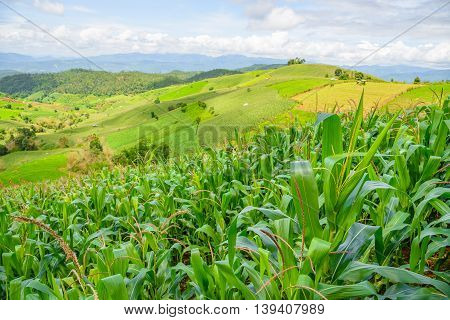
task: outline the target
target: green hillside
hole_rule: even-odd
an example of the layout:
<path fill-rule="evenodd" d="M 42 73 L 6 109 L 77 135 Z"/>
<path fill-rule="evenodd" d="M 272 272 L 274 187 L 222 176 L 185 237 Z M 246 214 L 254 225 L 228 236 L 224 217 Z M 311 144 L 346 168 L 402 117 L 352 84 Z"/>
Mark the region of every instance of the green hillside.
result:
<path fill-rule="evenodd" d="M 0 279 L 0 299 L 61 299 L 222 300 L 336 300 L 351 299 L 390 300 L 419 299 L 448 300 L 450 296 L 448 271 L 449 173 L 447 161 L 450 150 L 448 143 L 449 102 L 395 114 L 384 113 L 364 119 L 363 96 L 355 112 L 336 114 L 321 114 L 317 122 L 285 127 L 268 126 L 250 137 L 238 133 L 227 146 L 204 149 L 170 158 L 160 156 L 137 166 L 111 167 L 72 179 L 3 189 L 0 198 Z M 52 155 L 45 164 L 58 161 L 60 155 Z M 41 166 L 36 159 L 24 168 Z"/>
<path fill-rule="evenodd" d="M 149 74 L 137 72 L 127 72 L 113 73 L 101 71 L 92 71 L 80 69 L 76 69 L 58 73 L 28 74 L 19 74 L 7 76 L 0 79 L 0 92 L 19 97 L 25 97 L 35 93 L 42 92 L 47 95 L 56 92 L 60 93 L 77 94 L 112 95 L 119 94 L 133 94 L 182 82 L 192 74 L 186 73 L 162 74 Z"/>
<path fill-rule="evenodd" d="M 131 95 L 117 94 L 111 96 L 107 95 L 55 92 L 48 92 L 43 95 L 41 91 L 31 94 L 23 100 L 14 100 L 4 97 L 0 99 L 0 130 L 5 130 L 0 136 L 0 145 L 10 145 L 10 135 L 17 135 L 16 128 L 25 127 L 37 130 L 34 140 L 36 151 L 13 152 L 0 158 L 0 179 L 3 183 L 41 180 L 41 175 L 29 175 L 30 167 L 38 171 L 41 166 L 56 173 L 48 178 L 56 178 L 66 173 L 66 162 L 73 157 L 73 153 L 80 152 L 86 149 L 86 142 L 95 134 L 109 155 L 113 156 L 126 149 L 136 146 L 141 138 L 145 138 L 156 144 L 167 144 L 173 154 L 180 154 L 196 150 L 199 146 L 220 144 L 234 135 L 235 131 L 248 132 L 259 128 L 260 124 L 294 116 L 301 121 L 311 121 L 313 112 L 326 110 L 331 111 L 337 103 L 342 111 L 353 109 L 362 90 L 366 89 L 366 111 L 370 110 L 374 103 L 378 103 L 380 108 L 405 94 L 410 94 L 411 85 L 385 83 L 366 75 L 369 79 L 365 87 L 354 80 L 331 80 L 337 67 L 325 65 L 304 64 L 280 67 L 275 69 L 259 70 L 222 76 L 189 83 L 176 84 Z M 133 87 L 126 80 L 122 87 Z M 23 167 L 33 160 L 34 166 Z M 60 154 L 55 162 L 54 152 Z M 76 93 L 78 84 L 74 84 Z M 121 74 L 110 74 L 115 77 Z M 91 77 L 91 72 L 86 72 Z"/>

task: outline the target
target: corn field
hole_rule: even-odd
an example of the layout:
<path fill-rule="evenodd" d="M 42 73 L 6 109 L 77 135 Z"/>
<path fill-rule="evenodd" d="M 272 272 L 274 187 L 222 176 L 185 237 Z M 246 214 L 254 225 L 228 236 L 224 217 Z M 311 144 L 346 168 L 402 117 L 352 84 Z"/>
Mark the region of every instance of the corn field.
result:
<path fill-rule="evenodd" d="M 294 124 L 286 128 L 269 126 L 249 138 L 238 134 L 225 148 L 206 148 L 200 152 L 173 159 L 164 164 L 149 163 L 145 166 L 107 169 L 83 177 L 37 185 L 27 185 L 3 190 L 0 199 L 0 299 L 448 299 L 450 295 L 449 251 L 450 193 L 449 101 L 395 114 L 363 114 L 363 97 L 355 112 L 342 114 L 319 114 L 316 123 L 305 125 Z"/>

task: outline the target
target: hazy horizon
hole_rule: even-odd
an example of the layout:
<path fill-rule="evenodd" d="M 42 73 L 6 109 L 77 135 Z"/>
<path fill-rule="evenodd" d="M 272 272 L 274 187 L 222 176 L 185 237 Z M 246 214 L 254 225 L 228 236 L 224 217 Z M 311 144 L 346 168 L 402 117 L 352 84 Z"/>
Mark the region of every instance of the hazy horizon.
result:
<path fill-rule="evenodd" d="M 373 55 L 363 61 L 362 65 L 410 65 L 441 69 L 450 67 L 450 24 L 450 8 L 442 6 L 447 2 L 434 0 L 394 1 L 379 0 L 368 2 L 352 0 L 338 1 L 263 0 L 251 1 L 247 0 L 201 1 L 191 2 L 176 0 L 150 2 L 133 0 L 124 8 L 120 2 L 75 0 L 1 0 L 0 5 L 0 45 L 2 51 L 34 56 L 75 57 L 77 55 L 38 28 L 43 28 L 54 36 L 85 56 L 134 53 L 169 53 L 200 54 L 214 56 L 238 54 L 253 57 L 284 59 L 297 56 L 319 63 L 339 65 L 353 65 L 376 51 Z M 407 30 L 413 28 L 394 40 L 396 36 Z M 392 40 L 384 49 L 382 45 Z"/>

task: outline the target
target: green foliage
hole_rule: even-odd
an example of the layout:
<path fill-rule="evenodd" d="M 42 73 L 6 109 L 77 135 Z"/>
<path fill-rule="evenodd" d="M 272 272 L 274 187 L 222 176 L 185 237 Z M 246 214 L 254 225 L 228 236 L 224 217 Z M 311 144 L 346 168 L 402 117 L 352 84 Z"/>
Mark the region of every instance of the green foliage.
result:
<path fill-rule="evenodd" d="M 236 70 L 218 69 L 215 69 L 199 73 L 193 76 L 186 81 L 190 82 L 194 82 L 212 78 L 215 78 L 224 76 L 238 74 L 242 74 L 242 72 Z"/>
<path fill-rule="evenodd" d="M 203 109 L 206 109 L 207 108 L 207 104 L 206 103 L 202 101 L 198 101 L 198 106 Z"/>
<path fill-rule="evenodd" d="M 288 65 L 304 64 L 306 61 L 305 59 L 296 57 L 297 58 L 295 58 L 288 60 Z"/>
<path fill-rule="evenodd" d="M 1 144 L 0 145 L 0 156 L 6 155 L 8 153 L 8 149 L 5 145 Z"/>
<path fill-rule="evenodd" d="M 10 139 L 10 143 L 14 144 L 13 145 L 13 149 L 15 150 L 24 151 L 36 150 L 37 149 L 37 145 L 35 140 L 36 136 L 36 133 L 32 129 L 24 127 L 25 128 L 17 128 L 17 134 L 16 134 Z"/>
<path fill-rule="evenodd" d="M 89 147 L 90 151 L 96 154 L 102 153 L 103 151 L 103 147 L 98 136 L 94 134 L 88 138 L 89 142 Z"/>
<path fill-rule="evenodd" d="M 174 105 L 170 105 L 168 108 L 168 111 L 172 111 L 180 108 L 186 108 L 187 106 L 188 105 L 184 102 L 178 102 L 178 103 Z"/>
<path fill-rule="evenodd" d="M 236 133 L 235 141 L 230 141 L 226 149 L 204 149 L 197 153 L 170 158 L 162 162 L 145 161 L 140 165 L 101 170 L 69 181 L 5 188 L 0 197 L 0 299 L 92 299 L 95 293 L 102 299 L 448 299 L 450 295 L 449 275 L 447 271 L 449 207 L 448 169 L 448 101 L 439 106 L 433 105 L 400 114 L 371 114 L 364 119 L 362 97 L 356 113 L 320 116 L 316 124 L 283 128 L 268 126 L 249 139 Z"/>
<path fill-rule="evenodd" d="M 159 145 L 150 143 L 147 139 L 141 139 L 137 145 L 131 148 L 123 150 L 117 155 L 113 159 L 115 163 L 123 165 L 142 165 L 152 161 L 158 162 L 159 161 L 167 161 L 170 155 L 170 147 L 166 144 L 161 144 Z"/>
<path fill-rule="evenodd" d="M 419 84 L 421 81 L 419 77 L 417 76 L 414 80 L 414 84 Z"/>
<path fill-rule="evenodd" d="M 360 81 L 364 79 L 364 74 L 361 72 L 356 71 L 354 76 L 355 78 L 355 80 Z"/>
<path fill-rule="evenodd" d="M 18 74 L 5 77 L 0 79 L 0 91 L 10 95 L 21 97 L 25 97 L 38 92 L 44 92 L 45 96 L 55 92 L 69 94 L 84 94 L 105 95 L 109 96 L 117 94 L 133 94 L 147 91 L 153 89 L 160 88 L 175 84 L 182 83 L 184 80 L 172 74 L 149 74 L 137 72 L 127 72 L 113 73 L 101 71 L 92 71 L 80 69 L 75 69 L 58 73 L 22 74 Z"/>

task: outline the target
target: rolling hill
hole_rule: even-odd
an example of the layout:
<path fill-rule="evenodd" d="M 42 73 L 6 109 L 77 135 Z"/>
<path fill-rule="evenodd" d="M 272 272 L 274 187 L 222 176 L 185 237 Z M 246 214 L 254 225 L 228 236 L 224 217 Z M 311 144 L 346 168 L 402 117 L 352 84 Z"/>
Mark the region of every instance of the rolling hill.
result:
<path fill-rule="evenodd" d="M 167 144 L 173 153 L 182 154 L 196 149 L 200 146 L 220 144 L 234 135 L 235 130 L 243 132 L 253 131 L 263 123 L 268 123 L 286 115 L 294 115 L 301 122 L 314 121 L 316 111 L 330 111 L 336 105 L 342 106 L 342 110 L 351 110 L 365 88 L 368 110 L 377 101 L 379 108 L 416 90 L 423 90 L 416 94 L 424 98 L 424 103 L 429 99 L 427 86 L 386 83 L 373 78 L 364 87 L 353 80 L 332 80 L 326 77 L 334 73 L 336 66 L 313 64 L 304 64 L 232 74 L 154 89 L 135 94 L 96 95 L 61 91 L 49 93 L 44 99 L 36 93 L 18 101 L 4 97 L 0 105 L 0 129 L 9 130 L 20 127 L 44 126 L 43 132 L 37 133 L 36 140 L 39 146 L 39 151 L 14 152 L 0 158 L 0 179 L 3 183 L 41 180 L 40 167 L 52 171 L 47 177 L 56 178 L 67 174 L 67 163 L 74 154 L 80 153 L 87 140 L 95 134 L 110 154 L 115 154 L 135 146 L 141 138 L 147 138 L 155 144 Z M 10 109 L 4 108 L 8 104 L 12 104 Z"/>
<path fill-rule="evenodd" d="M 237 69 L 257 64 L 261 65 L 272 64 L 284 64 L 286 60 L 258 57 L 250 57 L 239 55 L 210 56 L 197 54 L 174 54 L 170 53 L 158 54 L 148 54 L 136 53 L 104 55 L 88 57 L 89 61 L 81 58 L 35 57 L 11 53 L 0 53 L 0 69 L 14 70 L 27 73 L 36 72 L 59 72 L 79 68 L 114 72 L 127 71 L 137 71 L 149 73 L 159 73 L 170 72 L 175 70 L 186 71 L 206 71 L 214 69 Z"/>

